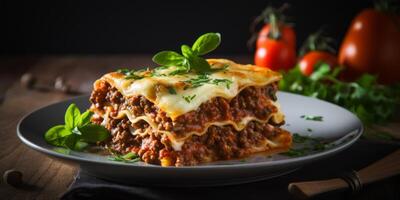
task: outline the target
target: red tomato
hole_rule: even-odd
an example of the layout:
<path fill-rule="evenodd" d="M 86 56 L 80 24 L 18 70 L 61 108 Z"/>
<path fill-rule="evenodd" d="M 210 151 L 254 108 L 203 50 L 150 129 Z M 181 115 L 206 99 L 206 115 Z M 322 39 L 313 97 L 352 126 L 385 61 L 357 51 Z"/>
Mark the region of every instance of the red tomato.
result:
<path fill-rule="evenodd" d="M 390 14 L 370 9 L 366 9 L 356 16 L 348 30 L 340 48 L 339 55 L 339 63 L 346 67 L 345 73 L 345 77 L 350 78 L 355 78 L 363 73 L 371 73 L 378 74 L 380 83 L 393 83 L 400 80 L 400 19 L 398 15 Z"/>
<path fill-rule="evenodd" d="M 296 36 L 294 31 L 292 27 L 286 25 L 282 25 L 280 26 L 279 27 L 280 33 L 281 35 L 280 40 L 285 42 L 293 48 L 295 49 L 296 47 Z M 270 32 L 270 25 L 268 24 L 266 24 L 261 30 L 258 35 L 256 46 L 258 48 L 265 47 L 268 39 L 269 40 L 271 39 L 267 37 Z"/>
<path fill-rule="evenodd" d="M 273 70 L 287 70 L 291 68 L 295 65 L 296 59 L 296 53 L 294 48 L 286 43 L 278 40 L 272 40 L 270 39 L 266 41 L 264 47 L 258 48 L 255 54 L 255 64 L 258 66 L 265 67 L 269 68 Z"/>
<path fill-rule="evenodd" d="M 324 62 L 328 64 L 332 67 L 334 67 L 338 64 L 336 56 L 328 52 L 318 51 L 311 51 L 307 53 L 300 59 L 299 66 L 301 71 L 304 75 L 308 76 L 312 74 L 314 70 L 314 66 L 319 62 Z"/>

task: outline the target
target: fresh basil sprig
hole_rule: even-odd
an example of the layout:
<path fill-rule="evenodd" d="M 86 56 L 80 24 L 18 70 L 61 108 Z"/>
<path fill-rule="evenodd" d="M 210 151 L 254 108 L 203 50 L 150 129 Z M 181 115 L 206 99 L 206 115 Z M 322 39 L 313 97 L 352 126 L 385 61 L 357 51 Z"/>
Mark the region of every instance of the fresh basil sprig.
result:
<path fill-rule="evenodd" d="M 176 70 L 169 75 L 183 74 L 192 71 L 199 73 L 209 73 L 213 71 L 213 70 L 209 64 L 204 58 L 200 57 L 216 49 L 219 45 L 221 41 L 221 35 L 218 33 L 206 33 L 198 38 L 192 46 L 184 45 L 181 46 L 181 54 L 173 51 L 162 51 L 153 56 L 152 60 L 159 65 L 168 67 L 175 66 Z"/>
<path fill-rule="evenodd" d="M 71 104 L 66 111 L 65 116 L 65 125 L 57 125 L 51 128 L 45 133 L 44 138 L 46 142 L 52 145 L 80 151 L 87 147 L 88 143 L 93 143 L 105 140 L 110 136 L 109 131 L 104 127 L 90 122 L 90 119 L 94 112 L 86 111 L 82 114 L 75 104 Z"/>

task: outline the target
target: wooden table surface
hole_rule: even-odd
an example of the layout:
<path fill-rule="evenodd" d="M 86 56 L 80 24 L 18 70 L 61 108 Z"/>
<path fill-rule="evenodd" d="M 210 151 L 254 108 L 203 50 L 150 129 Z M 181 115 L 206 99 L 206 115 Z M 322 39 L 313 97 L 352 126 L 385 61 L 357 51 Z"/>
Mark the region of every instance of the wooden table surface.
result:
<path fill-rule="evenodd" d="M 18 57 L 0 57 L 0 99 L 2 102 L 0 108 L 0 171 L 2 175 L 7 169 L 16 169 L 23 173 L 24 186 L 17 188 L 7 185 L 2 180 L 0 184 L 0 198 L 15 199 L 55 199 L 61 194 L 66 191 L 77 171 L 77 166 L 64 164 L 58 161 L 49 158 L 35 151 L 30 149 L 20 142 L 16 135 L 16 126 L 18 122 L 23 116 L 36 108 L 71 97 L 72 96 L 57 92 L 41 92 L 33 90 L 29 90 L 22 87 L 19 82 L 20 75 L 26 72 L 32 73 L 41 84 L 53 84 L 54 79 L 58 76 L 64 77 L 69 85 L 74 89 L 89 93 L 92 88 L 92 83 L 104 73 L 123 67 L 140 66 L 152 66 L 151 57 L 147 55 L 112 55 L 90 56 L 40 56 Z M 238 62 L 247 63 L 251 62 L 251 57 L 247 56 L 226 56 Z M 386 130 L 398 135 L 400 131 L 399 123 L 391 123 Z"/>

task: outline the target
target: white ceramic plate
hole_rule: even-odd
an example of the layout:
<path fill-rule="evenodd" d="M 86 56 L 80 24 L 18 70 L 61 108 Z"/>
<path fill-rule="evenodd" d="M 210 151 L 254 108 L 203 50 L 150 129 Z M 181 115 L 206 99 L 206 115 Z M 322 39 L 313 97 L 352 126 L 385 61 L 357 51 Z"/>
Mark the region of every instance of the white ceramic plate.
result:
<path fill-rule="evenodd" d="M 273 156 L 255 155 L 245 159 L 215 162 L 197 166 L 179 167 L 162 167 L 141 162 L 133 163 L 123 163 L 107 160 L 108 156 L 85 152 L 77 152 L 73 151 L 68 155 L 56 152 L 53 146 L 47 144 L 42 136 L 48 128 L 57 124 L 63 124 L 65 110 L 69 104 L 74 103 L 82 110 L 89 108 L 88 96 L 83 96 L 50 105 L 39 109 L 25 116 L 17 126 L 17 133 L 22 142 L 33 149 L 52 157 L 71 162 L 79 163 L 82 169 L 88 173 L 98 177 L 119 182 L 151 185 L 174 186 L 199 186 L 226 185 L 257 181 L 279 176 L 290 172 L 308 163 L 336 154 L 352 145 L 360 136 L 363 131 L 363 126 L 359 119 L 349 111 L 330 103 L 313 98 L 282 92 L 278 92 L 278 100 L 286 117 L 286 125 L 283 127 L 291 132 L 309 136 L 315 138 L 319 138 L 327 143 L 328 148 L 321 151 L 314 151 L 300 157 L 290 157 L 278 154 Z M 323 121 L 310 121 L 300 117 L 304 115 L 323 116 Z M 298 148 L 300 144 L 294 144 L 294 148 Z"/>

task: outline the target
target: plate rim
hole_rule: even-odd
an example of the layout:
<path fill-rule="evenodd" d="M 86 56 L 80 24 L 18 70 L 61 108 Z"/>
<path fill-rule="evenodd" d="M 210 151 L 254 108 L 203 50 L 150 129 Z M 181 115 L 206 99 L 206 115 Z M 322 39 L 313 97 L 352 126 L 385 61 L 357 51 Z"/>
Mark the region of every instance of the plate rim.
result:
<path fill-rule="evenodd" d="M 265 167 L 273 167 L 304 162 L 305 163 L 318 159 L 322 159 L 340 152 L 346 149 L 355 143 L 361 136 L 364 131 L 364 125 L 357 116 L 346 109 L 342 107 L 327 101 L 302 95 L 282 91 L 278 91 L 278 96 L 280 92 L 285 95 L 294 95 L 303 98 L 309 98 L 317 101 L 321 101 L 329 104 L 354 116 L 358 123 L 358 128 L 343 135 L 341 138 L 348 137 L 349 135 L 353 135 L 353 137 L 345 143 L 324 151 L 304 156 L 296 157 L 291 157 L 287 159 L 279 160 L 275 160 L 259 162 L 227 164 L 209 165 L 181 166 L 178 167 L 174 166 L 163 166 L 150 164 L 140 165 L 133 165 L 128 163 L 116 162 L 111 162 L 99 160 L 93 160 L 76 156 L 63 154 L 46 148 L 32 142 L 25 138 L 21 132 L 21 127 L 26 120 L 33 114 L 50 106 L 54 106 L 58 104 L 62 104 L 66 102 L 72 101 L 89 96 L 89 94 L 85 94 L 55 102 L 37 108 L 24 115 L 19 121 L 16 128 L 18 138 L 26 145 L 32 149 L 49 156 L 68 161 L 75 162 L 79 164 L 82 162 L 85 163 L 106 165 L 122 167 L 139 168 L 149 168 L 165 170 L 199 170 L 222 169 L 252 168 Z"/>

